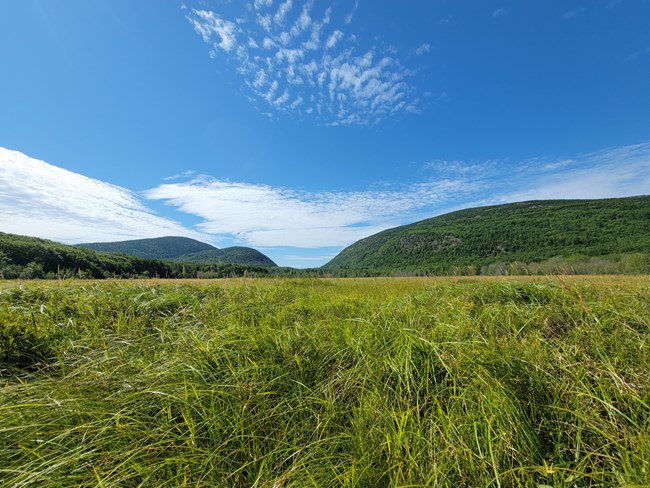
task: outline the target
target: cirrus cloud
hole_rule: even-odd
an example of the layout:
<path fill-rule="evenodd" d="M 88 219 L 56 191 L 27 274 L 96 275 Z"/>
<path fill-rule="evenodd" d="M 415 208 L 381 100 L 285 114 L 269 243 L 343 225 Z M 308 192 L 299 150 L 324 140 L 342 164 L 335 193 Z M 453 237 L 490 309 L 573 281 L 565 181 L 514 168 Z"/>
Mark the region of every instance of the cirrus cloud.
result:
<path fill-rule="evenodd" d="M 22 153 L 0 147 L 0 230 L 4 232 L 46 238 L 68 243 L 76 243 L 94 241 L 114 241 L 171 235 L 179 235 L 206 240 L 210 237 L 190 230 L 173 220 L 159 216 L 144 206 L 138 196 L 127 189 L 81 175 L 27 156 Z"/>
<path fill-rule="evenodd" d="M 250 246 L 267 247 L 288 246 L 302 248 L 338 247 L 349 245 L 357 240 L 403 222 L 405 216 L 421 211 L 434 205 L 466 195 L 478 187 L 475 183 L 465 179 L 445 179 L 408 185 L 396 189 L 374 190 L 354 192 L 309 192 L 269 186 L 225 181 L 203 176 L 184 183 L 165 184 L 145 192 L 146 197 L 153 200 L 163 200 L 184 212 L 202 218 L 203 222 L 198 225 L 201 232 L 233 237 L 240 242 Z"/>

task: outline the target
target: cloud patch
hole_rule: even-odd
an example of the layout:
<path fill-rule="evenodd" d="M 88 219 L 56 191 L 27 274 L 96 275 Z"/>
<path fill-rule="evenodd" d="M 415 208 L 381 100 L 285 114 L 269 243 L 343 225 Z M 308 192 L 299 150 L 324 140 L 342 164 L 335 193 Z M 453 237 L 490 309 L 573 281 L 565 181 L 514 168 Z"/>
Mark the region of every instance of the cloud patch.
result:
<path fill-rule="evenodd" d="M 162 200 L 182 211 L 202 218 L 203 222 L 197 226 L 201 231 L 208 234 L 230 235 L 243 244 L 259 247 L 289 246 L 303 248 L 338 247 L 345 246 L 357 240 L 403 222 L 406 216 L 468 193 L 476 187 L 467 179 L 444 179 L 408 185 L 397 189 L 353 192 L 325 192 L 317 193 L 260 185 L 223 181 L 208 177 L 201 177 L 185 183 L 165 184 L 145 192 L 146 197 L 155 200 Z"/>
<path fill-rule="evenodd" d="M 376 47 L 364 50 L 359 47 L 358 38 L 347 29 L 358 11 L 358 1 L 336 26 L 333 7 L 317 10 L 313 0 L 298 4 L 292 0 L 280 2 L 257 0 L 245 3 L 238 16 L 230 18 L 212 10 L 192 8 L 186 16 L 196 32 L 210 48 L 210 57 L 217 58 L 222 56 L 233 62 L 253 102 L 267 105 L 274 110 L 300 117 L 314 118 L 328 125 L 371 125 L 399 113 L 417 111 L 419 100 L 413 80 L 414 72 L 403 65 L 396 53 Z M 431 46 L 424 44 L 415 49 L 418 55 L 426 53 Z"/>
<path fill-rule="evenodd" d="M 421 56 L 429 52 L 430 52 L 431 47 L 429 43 L 423 43 L 415 49 L 415 53 L 417 56 Z"/>
<path fill-rule="evenodd" d="M 9 233 L 40 237 L 68 243 L 75 243 L 95 241 L 115 241 L 131 239 L 176 235 L 205 239 L 207 236 L 189 230 L 173 220 L 158 216 L 143 205 L 137 195 L 126 189 L 84 176 L 29 157 L 19 152 L 0 147 L 0 230 Z"/>
<path fill-rule="evenodd" d="M 421 181 L 354 192 L 337 191 L 323 192 L 309 192 L 285 188 L 219 180 L 207 176 L 197 177 L 187 182 L 163 184 L 144 193 L 147 198 L 164 201 L 181 211 L 203 219 L 198 226 L 200 232 L 230 237 L 240 244 L 266 248 L 285 246 L 303 248 L 341 247 L 385 229 L 430 217 L 455 209 L 535 199 L 592 198 L 622 197 L 647 193 L 650 186 L 650 143 L 609 149 L 572 158 L 552 159 L 541 157 L 519 162 L 504 160 L 491 160 L 475 162 L 436 160 L 421 164 Z"/>
<path fill-rule="evenodd" d="M 573 159 L 565 159 L 557 161 L 536 161 L 518 173 L 513 173 L 510 191 L 502 194 L 495 193 L 493 200 L 502 203 L 518 201 L 546 199 L 588 199 L 621 197 L 650 194 L 650 142 L 636 145 L 612 148 L 587 154 Z M 518 189 L 512 187 L 518 185 Z"/>

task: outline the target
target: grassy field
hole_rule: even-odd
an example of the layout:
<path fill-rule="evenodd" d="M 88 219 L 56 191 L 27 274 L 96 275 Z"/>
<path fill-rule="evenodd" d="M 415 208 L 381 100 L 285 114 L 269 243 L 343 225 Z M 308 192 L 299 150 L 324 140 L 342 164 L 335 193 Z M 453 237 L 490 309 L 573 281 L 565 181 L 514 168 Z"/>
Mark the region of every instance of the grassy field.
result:
<path fill-rule="evenodd" d="M 516 487 L 650 486 L 650 283 L 647 277 L 466 279 L 244 280 L 193 282 L 3 282 L 0 291 L 0 487 L 120 487 L 124 486 L 185 487 L 415 487 L 419 486 Z"/>

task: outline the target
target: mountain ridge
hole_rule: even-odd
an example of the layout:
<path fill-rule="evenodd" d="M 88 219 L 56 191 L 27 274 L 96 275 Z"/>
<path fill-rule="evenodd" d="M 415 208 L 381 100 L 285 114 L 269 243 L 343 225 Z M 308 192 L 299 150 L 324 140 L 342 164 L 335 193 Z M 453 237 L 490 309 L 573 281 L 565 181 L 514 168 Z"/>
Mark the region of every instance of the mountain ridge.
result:
<path fill-rule="evenodd" d="M 595 256 L 635 252 L 650 253 L 650 196 L 590 200 L 536 200 L 460 210 L 387 230 L 357 241 L 343 250 L 322 268 L 327 271 L 376 272 L 383 274 L 403 271 L 444 272 L 455 267 L 466 267 L 469 274 L 477 274 L 481 267 L 498 262 L 533 262 L 560 256 L 584 255 Z"/>
<path fill-rule="evenodd" d="M 220 249 L 209 244 L 190 238 L 178 236 L 166 236 L 162 237 L 111 242 L 100 242 L 77 244 L 76 246 L 103 252 L 114 252 L 121 253 L 131 256 L 146 259 L 158 259 L 201 264 L 230 264 L 277 267 L 276 263 L 259 251 L 252 248 L 237 246 Z"/>
<path fill-rule="evenodd" d="M 280 270 L 276 267 L 230 263 L 181 262 L 170 260 L 150 259 L 131 256 L 123 253 L 99 251 L 78 246 L 73 246 L 41 238 L 11 234 L 0 232 L 0 279 L 67 278 L 146 278 L 150 277 L 171 278 L 222 278 L 236 276 L 267 276 L 273 271 Z"/>
<path fill-rule="evenodd" d="M 150 259 L 174 259 L 183 255 L 208 250 L 217 249 L 215 246 L 190 238 L 179 236 L 165 236 L 161 237 L 109 242 L 96 242 L 76 244 L 75 247 L 82 247 L 98 251 L 107 252 L 120 252 L 131 256 Z"/>

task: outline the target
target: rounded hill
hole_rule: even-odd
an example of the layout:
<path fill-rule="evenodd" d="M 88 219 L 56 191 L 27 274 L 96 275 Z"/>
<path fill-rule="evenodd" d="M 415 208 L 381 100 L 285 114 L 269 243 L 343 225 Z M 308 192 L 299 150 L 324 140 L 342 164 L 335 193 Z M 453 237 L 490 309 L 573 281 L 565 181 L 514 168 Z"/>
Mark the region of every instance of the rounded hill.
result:
<path fill-rule="evenodd" d="M 650 196 L 592 200 L 555 200 L 531 201 L 461 210 L 381 232 L 352 244 L 324 266 L 325 270 L 375 273 L 416 272 L 449 272 L 463 267 L 472 275 L 482 266 L 497 262 L 535 262 L 559 256 L 600 256 L 624 253 L 650 253 Z"/>

